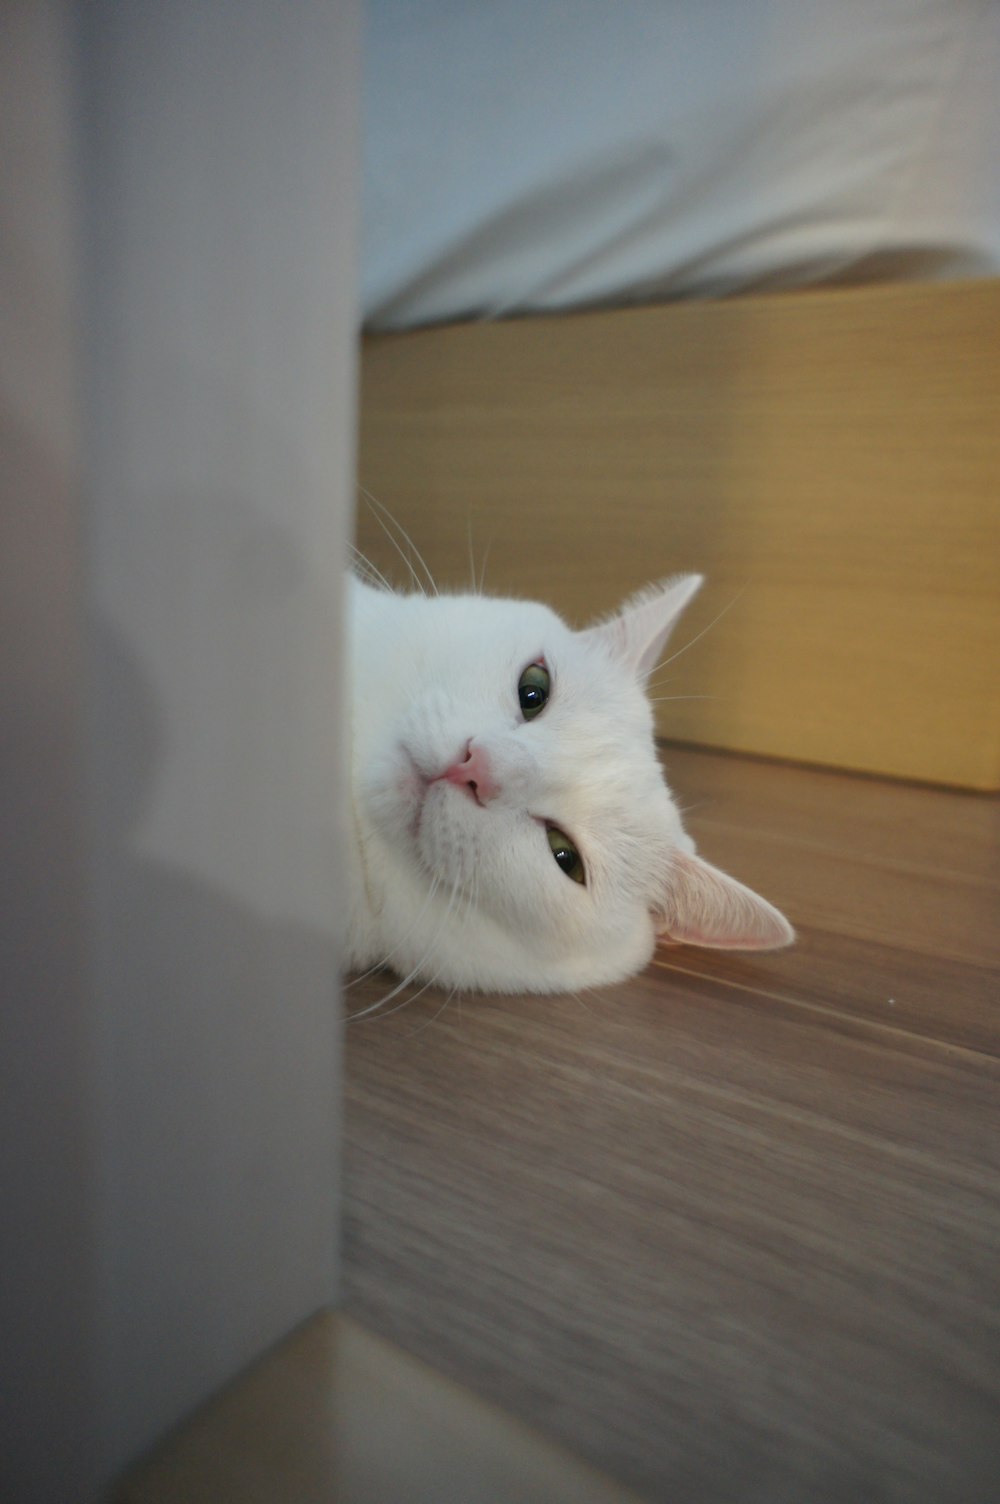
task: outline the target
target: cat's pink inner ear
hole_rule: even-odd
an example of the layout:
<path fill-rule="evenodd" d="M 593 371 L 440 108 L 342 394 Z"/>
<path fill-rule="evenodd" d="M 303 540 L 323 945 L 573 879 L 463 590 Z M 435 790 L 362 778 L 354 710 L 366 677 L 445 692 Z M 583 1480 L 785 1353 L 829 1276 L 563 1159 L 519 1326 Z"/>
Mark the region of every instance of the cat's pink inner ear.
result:
<path fill-rule="evenodd" d="M 645 590 L 628 602 L 614 618 L 591 628 L 584 635 L 602 639 L 618 659 L 642 679 L 646 679 L 660 659 L 671 631 L 680 615 L 702 583 L 702 576 L 693 574 L 681 577 Z"/>
<path fill-rule="evenodd" d="M 676 941 L 699 946 L 735 950 L 772 950 L 789 945 L 795 938 L 794 930 L 779 910 L 748 888 L 694 854 L 675 849 L 670 852 L 669 870 L 659 925 L 660 933 Z"/>

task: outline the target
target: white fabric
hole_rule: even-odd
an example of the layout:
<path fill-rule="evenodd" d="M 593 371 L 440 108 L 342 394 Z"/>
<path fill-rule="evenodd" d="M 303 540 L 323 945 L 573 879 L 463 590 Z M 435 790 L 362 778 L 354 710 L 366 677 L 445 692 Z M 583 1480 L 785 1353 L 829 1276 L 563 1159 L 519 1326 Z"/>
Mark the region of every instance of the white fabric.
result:
<path fill-rule="evenodd" d="M 397 327 L 439 320 L 795 285 L 843 277 L 979 275 L 1000 272 L 1000 3 L 996 0 L 566 0 L 368 0 L 363 296 L 369 326 Z"/>

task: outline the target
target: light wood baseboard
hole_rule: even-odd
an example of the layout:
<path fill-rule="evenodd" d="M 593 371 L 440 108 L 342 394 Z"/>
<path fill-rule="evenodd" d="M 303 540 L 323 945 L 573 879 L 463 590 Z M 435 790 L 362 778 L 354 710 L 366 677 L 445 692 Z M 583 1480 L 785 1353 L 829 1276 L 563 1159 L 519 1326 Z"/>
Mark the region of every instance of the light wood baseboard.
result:
<path fill-rule="evenodd" d="M 1000 785 L 1000 281 L 797 294 L 431 330 L 366 340 L 363 357 L 360 482 L 399 519 L 445 584 L 468 586 L 470 546 L 491 590 L 546 598 L 573 620 L 590 619 L 651 578 L 688 569 L 706 573 L 709 582 L 677 633 L 676 648 L 712 627 L 667 673 L 662 695 L 686 696 L 660 705 L 659 730 L 672 738 L 791 759 L 983 789 Z M 398 579 L 406 577 L 370 510 L 359 503 L 359 546 Z"/>
<path fill-rule="evenodd" d="M 312 1320 L 197 1414 L 124 1481 L 115 1496 L 116 1504 L 435 1504 L 464 1500 L 489 1504 L 639 1504 L 637 1496 L 497 1409 L 341 1314 L 327 1313 Z"/>

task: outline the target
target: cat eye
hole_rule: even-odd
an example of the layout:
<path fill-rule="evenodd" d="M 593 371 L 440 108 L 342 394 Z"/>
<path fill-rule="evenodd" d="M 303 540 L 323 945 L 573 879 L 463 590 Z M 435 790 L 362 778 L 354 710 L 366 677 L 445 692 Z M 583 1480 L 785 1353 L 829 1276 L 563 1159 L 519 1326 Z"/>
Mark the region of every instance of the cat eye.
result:
<path fill-rule="evenodd" d="M 520 707 L 525 720 L 533 719 L 542 711 L 549 697 L 551 680 L 549 672 L 543 663 L 536 662 L 528 665 L 521 674 L 518 684 L 518 694 Z"/>
<path fill-rule="evenodd" d="M 577 849 L 565 834 L 555 826 L 548 826 L 547 831 L 548 842 L 554 858 L 561 870 L 577 883 L 585 886 L 586 876 L 583 862 Z"/>

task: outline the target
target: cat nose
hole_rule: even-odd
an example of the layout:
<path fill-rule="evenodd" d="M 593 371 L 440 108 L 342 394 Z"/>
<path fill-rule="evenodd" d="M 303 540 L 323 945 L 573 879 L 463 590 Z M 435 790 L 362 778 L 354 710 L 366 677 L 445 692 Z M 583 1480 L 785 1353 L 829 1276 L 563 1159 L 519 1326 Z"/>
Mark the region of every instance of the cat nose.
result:
<path fill-rule="evenodd" d="M 499 792 L 500 786 L 491 767 L 489 756 L 481 745 L 475 745 L 471 739 L 466 746 L 464 755 L 438 776 L 469 793 L 481 806 L 489 803 Z"/>

